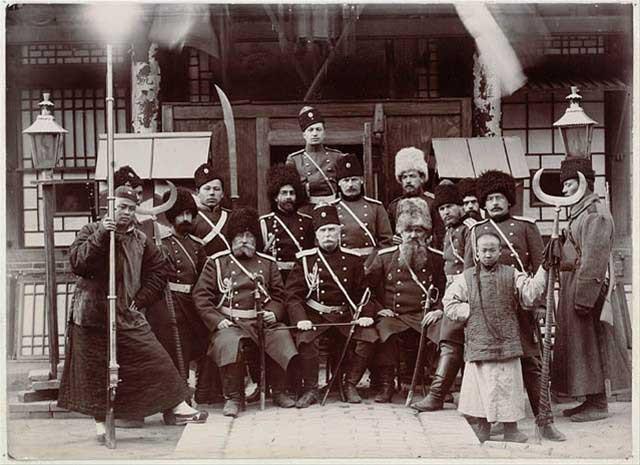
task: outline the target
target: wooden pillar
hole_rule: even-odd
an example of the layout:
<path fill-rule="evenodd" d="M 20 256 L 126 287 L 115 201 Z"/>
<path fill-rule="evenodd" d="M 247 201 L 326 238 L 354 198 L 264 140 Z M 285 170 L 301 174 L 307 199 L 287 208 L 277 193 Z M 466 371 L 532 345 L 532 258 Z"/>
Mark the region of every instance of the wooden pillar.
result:
<path fill-rule="evenodd" d="M 44 226 L 46 278 L 46 294 L 47 298 L 46 303 L 48 334 L 49 361 L 50 365 L 50 379 L 57 379 L 57 369 L 59 358 L 58 323 L 57 300 L 57 289 L 55 255 L 53 213 L 54 207 L 54 199 L 53 184 L 49 183 L 42 183 L 44 206 Z"/>
<path fill-rule="evenodd" d="M 160 105 L 158 96 L 161 82 L 161 76 L 160 67 L 156 55 L 158 48 L 157 44 L 153 43 L 149 44 L 142 44 L 135 46 L 132 58 L 131 78 L 132 118 L 133 133 L 150 133 L 158 131 L 158 121 Z"/>
<path fill-rule="evenodd" d="M 474 55 L 473 78 L 473 135 L 478 137 L 491 136 L 501 136 L 501 130 L 500 125 L 501 119 L 501 93 L 499 76 L 492 74 L 489 69 L 484 63 L 482 57 L 475 53 Z"/>

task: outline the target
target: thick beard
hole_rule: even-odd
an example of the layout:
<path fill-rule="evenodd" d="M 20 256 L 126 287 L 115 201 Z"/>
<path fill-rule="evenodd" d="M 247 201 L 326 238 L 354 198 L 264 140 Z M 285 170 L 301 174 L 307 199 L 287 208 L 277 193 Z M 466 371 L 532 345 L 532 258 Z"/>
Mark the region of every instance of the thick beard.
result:
<path fill-rule="evenodd" d="M 423 268 L 427 264 L 428 248 L 426 241 L 411 241 L 411 242 L 400 244 L 400 254 L 402 259 L 414 270 Z"/>
<path fill-rule="evenodd" d="M 296 206 L 295 202 L 285 202 L 281 203 L 276 205 L 278 205 L 278 209 L 283 212 L 289 214 L 290 214 L 296 211 Z"/>
<path fill-rule="evenodd" d="M 237 246 L 232 246 L 234 256 L 238 258 L 251 258 L 255 255 L 256 247 L 251 245 L 245 244 Z"/>
<path fill-rule="evenodd" d="M 181 222 L 183 223 L 176 224 L 174 228 L 177 234 L 183 236 L 192 232 L 192 223 L 190 222 Z"/>

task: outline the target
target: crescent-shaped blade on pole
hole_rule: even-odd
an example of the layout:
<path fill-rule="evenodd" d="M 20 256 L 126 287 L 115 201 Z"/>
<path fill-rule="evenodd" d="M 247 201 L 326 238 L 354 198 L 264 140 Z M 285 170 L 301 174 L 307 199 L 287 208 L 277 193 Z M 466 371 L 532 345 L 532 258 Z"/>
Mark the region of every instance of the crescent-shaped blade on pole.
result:
<path fill-rule="evenodd" d="M 579 171 L 577 172 L 579 181 L 579 186 L 577 191 L 570 196 L 553 196 L 545 193 L 540 186 L 540 179 L 544 168 L 540 168 L 535 174 L 532 181 L 532 188 L 538 199 L 547 204 L 557 207 L 574 205 L 581 200 L 585 193 L 587 188 L 587 181 L 583 174 Z"/>
<path fill-rule="evenodd" d="M 230 190 L 232 200 L 239 198 L 238 191 L 238 178 L 236 142 L 234 118 L 232 108 L 229 100 L 226 95 L 220 87 L 214 84 L 217 93 L 220 100 L 227 136 L 229 161 L 230 181 Z"/>
<path fill-rule="evenodd" d="M 166 181 L 169 186 L 170 190 L 170 195 L 168 200 L 162 204 L 148 209 L 141 207 L 137 207 L 136 212 L 145 215 L 156 217 L 172 208 L 175 203 L 177 199 L 177 191 L 175 185 L 171 181 L 167 180 Z"/>

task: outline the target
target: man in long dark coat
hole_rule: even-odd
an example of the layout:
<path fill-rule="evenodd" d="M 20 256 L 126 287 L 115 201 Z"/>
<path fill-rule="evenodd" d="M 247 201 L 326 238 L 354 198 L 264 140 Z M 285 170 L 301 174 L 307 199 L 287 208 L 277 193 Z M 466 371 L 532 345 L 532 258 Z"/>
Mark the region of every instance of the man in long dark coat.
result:
<path fill-rule="evenodd" d="M 215 254 L 208 259 L 193 292 L 193 297 L 198 313 L 210 332 L 210 343 L 207 356 L 220 368 L 225 399 L 222 415 L 236 417 L 243 407 L 246 352 L 259 342 L 257 319 L 254 297 L 255 288 L 259 288 L 264 312 L 264 342 L 274 403 L 284 408 L 294 407 L 295 403 L 286 393 L 286 372 L 297 351 L 289 331 L 279 329 L 285 317 L 284 290 L 281 276 L 274 257 L 255 251 L 262 249 L 257 213 L 251 208 L 240 208 L 231 214 L 228 231 L 232 249 Z"/>
<path fill-rule="evenodd" d="M 587 179 L 589 187 L 583 198 L 576 204 L 570 207 L 568 225 L 565 231 L 562 255 L 560 296 L 556 316 L 557 320 L 554 349 L 552 377 L 552 390 L 574 397 L 586 397 L 585 401 L 576 407 L 565 410 L 563 414 L 578 423 L 606 418 L 608 414 L 606 387 L 615 390 L 630 388 L 631 374 L 626 344 L 620 344 L 616 333 L 623 332 L 621 308 L 611 304 L 610 299 L 612 283 L 611 254 L 614 236 L 614 225 L 610 212 L 593 191 L 594 173 L 589 159 L 566 159 L 561 165 L 560 179 L 563 184 L 563 193 L 568 196 L 576 192 L 579 184 L 577 172 L 582 172 Z"/>
<path fill-rule="evenodd" d="M 115 190 L 115 218 L 105 216 L 100 222 L 90 223 L 82 228 L 71 246 L 69 255 L 72 269 L 79 278 L 75 288 L 68 330 L 67 353 L 60 386 L 58 406 L 94 417 L 96 421 L 97 439 L 104 442 L 109 335 L 107 330 L 109 257 L 110 230 L 116 232 L 116 293 L 117 349 L 120 379 L 115 400 L 115 418 L 141 418 L 163 411 L 166 424 L 200 423 L 206 421 L 207 413 L 194 410 L 186 404 L 188 389 L 169 356 L 153 334 L 144 315 L 144 309 L 159 299 L 166 282 L 166 266 L 161 253 L 149 238 L 134 226 L 137 197 L 131 187 L 121 186 Z"/>

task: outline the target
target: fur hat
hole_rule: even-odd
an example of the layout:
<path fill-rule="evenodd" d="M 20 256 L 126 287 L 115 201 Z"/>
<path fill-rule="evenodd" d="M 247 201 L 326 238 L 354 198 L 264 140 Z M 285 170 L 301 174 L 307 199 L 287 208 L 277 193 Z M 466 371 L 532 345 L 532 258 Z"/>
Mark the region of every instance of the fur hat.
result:
<path fill-rule="evenodd" d="M 229 241 L 231 243 L 237 235 L 248 231 L 254 235 L 256 239 L 257 251 L 263 251 L 263 246 L 262 237 L 259 225 L 259 217 L 257 211 L 250 207 L 239 207 L 232 211 L 227 222 L 227 232 L 225 235 Z"/>
<path fill-rule="evenodd" d="M 409 223 L 414 224 L 419 224 L 426 229 L 432 230 L 432 222 L 428 203 L 423 198 L 417 197 L 410 197 L 402 200 L 398 203 L 396 221 L 396 233 L 402 231 Z"/>
<path fill-rule="evenodd" d="M 499 193 L 504 194 L 512 207 L 516 204 L 516 186 L 515 179 L 510 175 L 498 170 L 489 170 L 482 173 L 477 180 L 477 194 L 479 203 L 481 207 L 485 205 L 486 200 L 489 195 L 493 193 Z"/>
<path fill-rule="evenodd" d="M 352 154 L 346 154 L 346 155 L 337 159 L 336 168 L 336 178 L 339 182 L 339 180 L 347 177 L 360 176 L 364 175 L 363 167 L 356 155 Z"/>
<path fill-rule="evenodd" d="M 296 193 L 296 204 L 299 205 L 305 202 L 306 198 L 306 193 L 299 176 L 297 169 L 293 166 L 282 164 L 277 164 L 270 167 L 267 174 L 267 190 L 269 199 L 270 199 L 272 203 L 282 187 L 290 184 L 294 189 Z"/>
<path fill-rule="evenodd" d="M 123 185 L 116 188 L 114 194 L 115 198 L 127 199 L 131 201 L 137 205 L 137 196 L 135 192 L 132 187 Z"/>
<path fill-rule="evenodd" d="M 312 212 L 314 230 L 316 230 L 323 226 L 328 225 L 340 225 L 340 223 L 336 207 L 334 205 L 326 204 L 321 204 L 316 206 Z"/>
<path fill-rule="evenodd" d="M 304 106 L 300 111 L 298 117 L 300 127 L 303 132 L 310 126 L 317 123 L 324 123 L 325 121 L 320 111 L 315 108 L 308 106 Z"/>
<path fill-rule="evenodd" d="M 442 183 L 434 188 L 435 201 L 433 207 L 434 209 L 438 209 L 441 205 L 450 204 L 462 205 L 462 198 L 456 185 L 452 184 L 444 184 Z"/>
<path fill-rule="evenodd" d="M 168 221 L 173 224 L 178 215 L 185 211 L 189 211 L 192 215 L 194 219 L 198 213 L 198 210 L 193 196 L 189 190 L 185 188 L 179 187 L 177 189 L 177 197 L 175 202 L 171 208 L 165 212 L 165 216 Z M 170 191 L 166 191 L 163 195 L 162 200 L 163 203 L 169 199 L 170 195 Z"/>
<path fill-rule="evenodd" d="M 218 179 L 222 181 L 222 177 L 217 174 L 212 166 L 208 163 L 204 163 L 198 167 L 194 173 L 194 179 L 196 188 L 199 189 L 203 185 L 213 180 Z"/>
<path fill-rule="evenodd" d="M 477 180 L 474 178 L 463 178 L 458 181 L 457 186 L 459 192 L 462 199 L 464 200 L 465 197 L 478 197 L 477 190 Z"/>
<path fill-rule="evenodd" d="M 396 179 L 400 184 L 400 177 L 403 172 L 411 170 L 415 170 L 425 175 L 425 183 L 428 179 L 428 168 L 423 151 L 415 147 L 405 147 L 398 151 L 395 158 L 395 173 Z"/>
<path fill-rule="evenodd" d="M 578 171 L 582 172 L 586 179 L 591 181 L 595 180 L 595 173 L 592 168 L 590 159 L 574 157 L 568 158 L 567 158 L 561 162 L 560 171 L 560 182 L 564 183 L 567 179 L 578 178 Z"/>
<path fill-rule="evenodd" d="M 129 165 L 125 165 L 118 169 L 114 174 L 114 184 L 116 188 L 120 186 L 128 185 L 134 189 L 137 187 L 142 186 L 143 182 L 142 180 Z"/>

